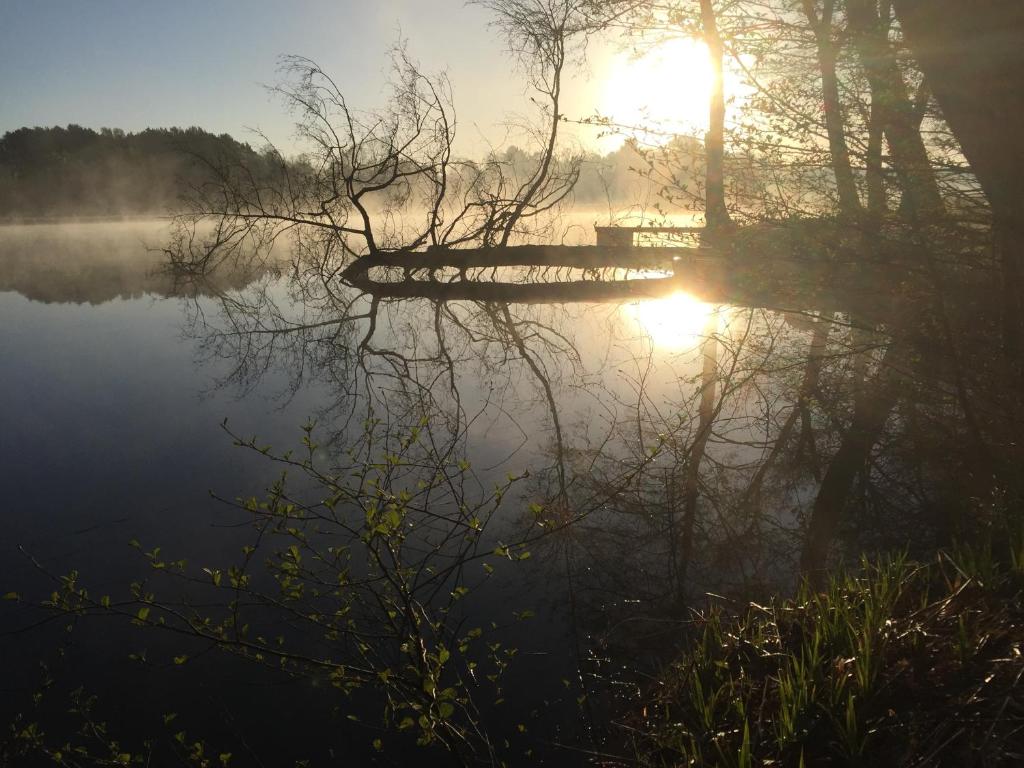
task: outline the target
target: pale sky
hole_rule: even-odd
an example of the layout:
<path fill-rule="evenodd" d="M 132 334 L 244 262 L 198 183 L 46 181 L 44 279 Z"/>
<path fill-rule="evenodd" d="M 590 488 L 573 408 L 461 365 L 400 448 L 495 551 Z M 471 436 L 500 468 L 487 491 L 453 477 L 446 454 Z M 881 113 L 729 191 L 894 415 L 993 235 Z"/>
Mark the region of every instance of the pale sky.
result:
<path fill-rule="evenodd" d="M 291 118 L 263 86 L 277 83 L 278 56 L 297 53 L 315 59 L 333 76 L 356 107 L 373 107 L 379 103 L 388 62 L 387 51 L 400 34 L 408 40 L 409 50 L 428 72 L 446 69 L 452 81 L 459 114 L 462 152 L 477 153 L 487 141 L 501 145 L 505 133 L 500 124 L 512 113 L 527 111 L 523 78 L 516 72 L 497 32 L 488 27 L 489 13 L 459 0 L 287 0 L 0 0 L 0 134 L 22 126 L 79 124 L 94 128 L 109 126 L 135 131 L 148 127 L 194 126 L 252 141 L 247 128 L 263 129 L 286 153 L 293 148 Z M 610 59 L 604 49 L 592 49 L 587 73 L 576 73 L 568 85 L 567 113 L 583 115 L 593 112 Z"/>

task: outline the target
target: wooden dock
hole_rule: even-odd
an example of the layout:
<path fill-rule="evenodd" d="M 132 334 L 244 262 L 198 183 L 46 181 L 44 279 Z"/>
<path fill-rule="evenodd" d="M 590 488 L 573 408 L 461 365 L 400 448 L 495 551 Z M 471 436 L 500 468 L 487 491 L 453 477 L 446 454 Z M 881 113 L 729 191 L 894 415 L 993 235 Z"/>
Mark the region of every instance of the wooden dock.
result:
<path fill-rule="evenodd" d="M 594 226 L 597 246 L 614 247 L 630 247 L 635 245 L 636 236 L 646 234 L 683 236 L 698 239 L 707 231 L 704 227 L 650 226 Z"/>

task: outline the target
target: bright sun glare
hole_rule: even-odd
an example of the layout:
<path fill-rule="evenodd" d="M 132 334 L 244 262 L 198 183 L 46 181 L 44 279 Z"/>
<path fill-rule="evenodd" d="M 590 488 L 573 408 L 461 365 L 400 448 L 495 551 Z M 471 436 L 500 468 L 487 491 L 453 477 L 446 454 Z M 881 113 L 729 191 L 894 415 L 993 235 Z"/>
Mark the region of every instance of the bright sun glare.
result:
<path fill-rule="evenodd" d="M 692 39 L 675 39 L 661 44 L 640 58 L 625 52 L 614 55 L 599 103 L 599 113 L 614 123 L 630 126 L 649 126 L 656 131 L 702 135 L 707 129 L 710 93 L 713 75 L 705 43 Z M 660 143 L 658 134 L 645 135 L 644 140 Z"/>
<path fill-rule="evenodd" d="M 662 349 L 683 350 L 695 346 L 706 333 L 710 320 L 713 320 L 714 306 L 703 302 L 684 292 L 679 291 L 659 299 L 644 300 L 623 306 L 623 312 L 627 318 L 633 320 L 650 339 L 653 345 Z"/>

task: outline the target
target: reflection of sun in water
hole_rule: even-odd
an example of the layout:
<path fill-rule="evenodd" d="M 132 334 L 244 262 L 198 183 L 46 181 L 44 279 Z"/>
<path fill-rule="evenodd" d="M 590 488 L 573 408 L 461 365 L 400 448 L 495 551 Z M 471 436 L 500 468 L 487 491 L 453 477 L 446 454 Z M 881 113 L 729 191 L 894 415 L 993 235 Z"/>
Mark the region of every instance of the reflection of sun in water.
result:
<path fill-rule="evenodd" d="M 649 337 L 654 346 L 665 349 L 682 350 L 695 346 L 706 333 L 709 320 L 717 310 L 713 305 L 705 303 L 682 291 L 678 291 L 663 298 L 644 300 L 623 306 L 622 311 L 626 318 L 633 321 L 640 327 L 640 331 Z"/>
<path fill-rule="evenodd" d="M 679 133 L 702 133 L 707 130 L 710 94 L 713 75 L 706 45 L 698 40 L 683 38 L 668 41 L 654 48 L 644 56 L 636 58 L 627 53 L 615 54 L 599 105 L 599 112 L 614 122 L 630 126 L 643 125 Z M 651 135 L 650 140 L 655 141 L 659 138 Z"/>

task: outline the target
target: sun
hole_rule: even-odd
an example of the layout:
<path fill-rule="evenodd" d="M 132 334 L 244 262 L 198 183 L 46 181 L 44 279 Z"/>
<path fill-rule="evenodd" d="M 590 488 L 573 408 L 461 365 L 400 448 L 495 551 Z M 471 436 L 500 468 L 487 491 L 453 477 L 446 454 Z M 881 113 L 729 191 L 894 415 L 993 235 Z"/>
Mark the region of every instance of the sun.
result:
<path fill-rule="evenodd" d="M 621 310 L 624 316 L 638 325 L 641 332 L 650 338 L 652 344 L 658 348 L 677 351 L 689 349 L 697 345 L 708 332 L 709 322 L 715 321 L 716 306 L 701 301 L 682 291 L 677 291 L 665 297 L 639 301 L 624 305 Z"/>
<path fill-rule="evenodd" d="M 665 143 L 675 134 L 702 135 L 707 130 L 709 105 L 714 76 L 706 45 L 701 41 L 689 38 L 679 38 L 659 44 L 640 58 L 626 52 L 613 53 L 609 66 L 609 72 L 599 97 L 598 112 L 614 123 L 626 126 L 642 126 L 650 130 L 639 132 L 646 142 Z"/>

